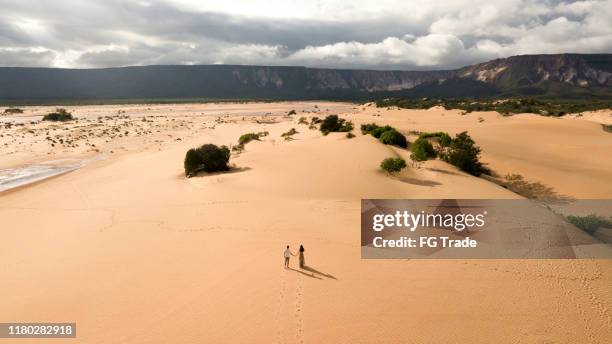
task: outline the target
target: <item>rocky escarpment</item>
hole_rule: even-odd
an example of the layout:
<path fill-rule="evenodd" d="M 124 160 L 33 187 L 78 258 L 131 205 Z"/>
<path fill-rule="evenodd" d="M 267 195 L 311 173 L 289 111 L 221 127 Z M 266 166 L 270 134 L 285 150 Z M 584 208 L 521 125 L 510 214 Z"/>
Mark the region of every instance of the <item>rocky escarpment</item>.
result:
<path fill-rule="evenodd" d="M 560 54 L 558 55 L 533 55 L 515 56 L 503 59 L 499 59 L 459 69 L 458 76 L 470 78 L 498 86 L 503 89 L 540 85 L 549 82 L 566 84 L 571 86 L 588 88 L 589 87 L 603 87 L 612 86 L 612 54 L 583 55 L 579 54 Z"/>
<path fill-rule="evenodd" d="M 357 99 L 391 93 L 397 93 L 406 96 L 429 96 L 452 97 L 478 96 L 500 94 L 589 95 L 612 95 L 612 54 L 561 54 L 557 55 L 524 55 L 495 60 L 454 70 L 430 71 L 390 71 L 331 69 L 277 66 L 202 65 L 147 66 L 95 69 L 24 68 L 0 67 L 0 102 L 44 101 L 96 99 L 179 99 L 188 98 L 227 99 L 312 99 L 316 98 Z"/>

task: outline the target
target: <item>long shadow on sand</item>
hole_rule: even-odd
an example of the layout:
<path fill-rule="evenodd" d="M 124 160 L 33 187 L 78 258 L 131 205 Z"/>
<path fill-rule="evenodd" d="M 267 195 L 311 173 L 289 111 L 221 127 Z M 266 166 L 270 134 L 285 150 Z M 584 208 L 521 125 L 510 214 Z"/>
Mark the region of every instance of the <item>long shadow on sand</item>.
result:
<path fill-rule="evenodd" d="M 231 168 L 227 171 L 213 172 L 209 173 L 205 172 L 199 172 L 192 178 L 202 178 L 219 175 L 230 174 L 239 173 L 251 170 L 251 168 L 249 167 L 229 167 Z"/>
<path fill-rule="evenodd" d="M 315 269 L 309 266 L 305 265 L 302 269 L 303 270 L 308 271 L 314 274 L 318 274 L 325 277 L 337 280 L 338 279 L 334 276 L 330 274 L 325 273 Z"/>
<path fill-rule="evenodd" d="M 460 174 L 452 171 L 442 170 L 444 169 L 435 168 L 431 167 L 433 168 L 426 168 L 427 170 L 444 174 L 460 176 L 463 176 Z"/>
<path fill-rule="evenodd" d="M 314 278 L 317 279 L 322 280 L 322 278 L 315 275 L 314 274 L 314 273 L 309 274 L 304 272 L 300 270 L 299 270 L 289 267 L 288 270 L 291 270 L 304 275 L 308 277 Z"/>
<path fill-rule="evenodd" d="M 441 185 L 441 183 L 435 181 L 427 180 L 422 180 L 414 178 L 402 177 L 397 177 L 397 179 L 405 183 L 422 186 L 426 186 L 431 187 L 439 185 Z"/>

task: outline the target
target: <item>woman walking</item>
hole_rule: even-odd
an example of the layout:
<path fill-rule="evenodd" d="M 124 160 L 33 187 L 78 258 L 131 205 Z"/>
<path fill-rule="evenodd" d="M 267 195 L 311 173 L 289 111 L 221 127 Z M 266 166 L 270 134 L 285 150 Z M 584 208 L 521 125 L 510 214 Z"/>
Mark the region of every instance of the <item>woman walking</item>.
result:
<path fill-rule="evenodd" d="M 303 245 L 300 245 L 299 252 L 299 264 L 300 268 L 303 268 L 305 265 L 304 250 L 305 252 Z"/>

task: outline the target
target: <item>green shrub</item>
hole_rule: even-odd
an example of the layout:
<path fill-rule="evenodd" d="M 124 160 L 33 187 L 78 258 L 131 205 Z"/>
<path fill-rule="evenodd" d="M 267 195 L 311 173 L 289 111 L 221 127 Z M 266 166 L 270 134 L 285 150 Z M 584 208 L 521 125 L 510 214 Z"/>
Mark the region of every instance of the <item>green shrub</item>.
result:
<path fill-rule="evenodd" d="M 379 128 L 379 126 L 377 124 L 373 123 L 369 124 L 362 124 L 360 128 L 361 128 L 361 133 L 365 135 L 368 134 L 375 129 Z"/>
<path fill-rule="evenodd" d="M 380 138 L 383 133 L 390 130 L 396 130 L 392 127 L 387 125 L 383 127 L 379 127 L 372 129 L 369 134 L 376 138 Z"/>
<path fill-rule="evenodd" d="M 294 115 L 296 115 L 296 111 L 292 109 L 292 110 L 289 111 L 287 115 L 289 116 Z"/>
<path fill-rule="evenodd" d="M 407 166 L 405 160 L 404 160 L 400 158 L 387 158 L 382 161 L 380 165 L 381 169 L 382 169 L 388 173 L 393 173 L 398 172 L 405 168 Z"/>
<path fill-rule="evenodd" d="M 481 150 L 470 137 L 467 132 L 462 132 L 455 137 L 445 151 L 441 152 L 440 157 L 445 161 L 472 175 L 479 176 L 484 173 L 489 173 L 489 171 L 479 160 Z"/>
<path fill-rule="evenodd" d="M 4 110 L 5 115 L 6 114 L 20 114 L 24 112 L 23 110 L 19 108 L 10 107 Z"/>
<path fill-rule="evenodd" d="M 293 138 L 291 137 L 299 132 L 294 128 L 291 128 L 289 131 L 282 134 L 280 135 L 286 139 L 284 140 L 289 140 Z"/>
<path fill-rule="evenodd" d="M 346 137 L 346 138 L 351 139 L 355 137 L 355 135 L 351 132 L 347 132 Z"/>
<path fill-rule="evenodd" d="M 448 133 L 444 132 L 436 132 L 432 133 L 421 133 L 418 138 L 424 138 L 422 139 L 431 138 L 436 138 L 441 147 L 448 147 L 450 144 L 452 139 L 451 138 Z"/>
<path fill-rule="evenodd" d="M 189 149 L 186 154 L 184 164 L 185 175 L 188 177 L 192 177 L 200 171 L 210 172 L 225 171 L 229 170 L 228 164 L 230 156 L 230 150 L 225 146 L 219 147 L 213 144 L 205 144 L 200 147 Z"/>
<path fill-rule="evenodd" d="M 298 121 L 298 124 L 301 124 L 308 125 L 308 122 L 306 117 L 300 117 Z"/>
<path fill-rule="evenodd" d="M 260 135 L 257 133 L 249 133 L 241 135 L 238 141 L 240 146 L 241 145 L 243 146 L 246 144 L 254 140 L 258 140 L 260 139 Z"/>
<path fill-rule="evenodd" d="M 594 214 L 592 214 L 585 216 L 571 216 L 573 215 L 566 216 L 567 221 L 579 228 L 592 235 L 597 229 L 601 227 L 612 228 L 612 219 L 608 219 Z"/>
<path fill-rule="evenodd" d="M 67 121 L 74 120 L 74 118 L 71 113 L 67 112 L 65 109 L 61 108 L 57 108 L 55 112 L 44 115 L 42 120 L 45 121 Z"/>
<path fill-rule="evenodd" d="M 261 137 L 269 136 L 269 132 L 265 131 L 263 132 L 253 133 L 249 133 L 241 135 L 238 141 L 238 145 L 232 148 L 232 150 L 240 152 L 243 150 L 245 145 L 250 142 L 254 140 L 260 140 Z"/>
<path fill-rule="evenodd" d="M 353 131 L 354 127 L 352 122 L 350 121 L 345 121 L 339 131 L 342 132 L 349 132 Z"/>
<path fill-rule="evenodd" d="M 349 132 L 353 130 L 353 123 L 340 118 L 336 115 L 329 115 L 322 121 L 320 127 L 320 131 L 325 135 L 331 132 Z"/>
<path fill-rule="evenodd" d="M 408 147 L 407 146 L 407 141 L 405 136 L 396 130 L 395 129 L 391 129 L 386 131 L 381 135 L 379 139 L 383 144 L 394 145 L 404 148 Z"/>
<path fill-rule="evenodd" d="M 418 161 L 424 161 L 436 157 L 436 153 L 433 146 L 427 139 L 423 138 L 418 138 L 412 145 L 411 150 L 412 154 L 411 155 L 411 159 Z"/>

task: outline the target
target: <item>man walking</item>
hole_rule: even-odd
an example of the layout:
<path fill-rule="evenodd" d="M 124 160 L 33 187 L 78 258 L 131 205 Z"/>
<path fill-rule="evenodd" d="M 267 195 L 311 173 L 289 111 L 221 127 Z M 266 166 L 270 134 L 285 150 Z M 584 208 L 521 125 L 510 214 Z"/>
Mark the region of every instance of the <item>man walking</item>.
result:
<path fill-rule="evenodd" d="M 285 264 L 285 268 L 289 268 L 289 265 L 290 257 L 294 255 L 290 250 L 289 245 L 287 245 L 286 250 L 284 252 Z"/>

